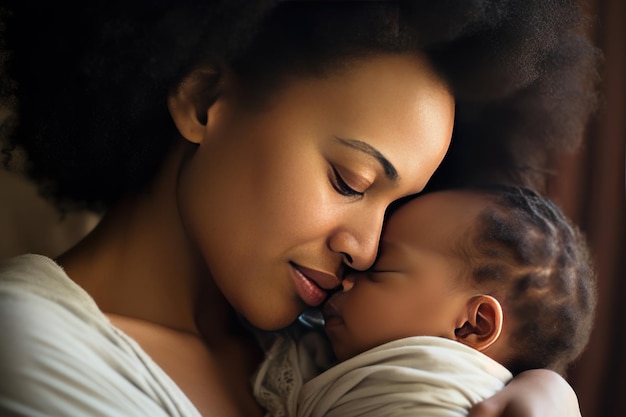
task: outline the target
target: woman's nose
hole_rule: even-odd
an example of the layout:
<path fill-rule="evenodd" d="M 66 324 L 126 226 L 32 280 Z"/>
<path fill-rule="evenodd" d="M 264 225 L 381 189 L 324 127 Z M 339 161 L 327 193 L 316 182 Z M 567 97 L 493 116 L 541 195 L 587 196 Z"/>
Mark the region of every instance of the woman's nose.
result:
<path fill-rule="evenodd" d="M 362 221 L 353 218 L 348 226 L 334 232 L 329 240 L 329 245 L 332 251 L 340 253 L 344 256 L 344 262 L 350 267 L 357 270 L 365 270 L 371 266 L 376 258 L 380 236 L 381 235 L 384 212 L 379 215 L 369 212 Z"/>

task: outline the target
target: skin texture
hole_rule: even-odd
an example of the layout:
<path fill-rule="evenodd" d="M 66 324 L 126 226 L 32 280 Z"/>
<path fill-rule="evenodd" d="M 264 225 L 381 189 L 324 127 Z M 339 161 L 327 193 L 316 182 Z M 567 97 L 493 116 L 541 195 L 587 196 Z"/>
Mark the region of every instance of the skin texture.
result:
<path fill-rule="evenodd" d="M 390 202 L 422 189 L 443 157 L 449 144 L 454 116 L 454 101 L 445 84 L 433 74 L 424 60 L 411 55 L 382 55 L 351 63 L 339 73 L 322 78 L 291 80 L 262 110 L 252 111 L 239 103 L 236 80 L 226 78 L 219 85 L 219 97 L 209 108 L 199 92 L 204 87 L 191 75 L 170 98 L 170 112 L 183 138 L 167 159 L 151 188 L 120 203 L 108 212 L 95 230 L 82 242 L 58 259 L 69 275 L 88 291 L 114 324 L 134 338 L 179 385 L 204 415 L 259 415 L 260 411 L 249 393 L 249 380 L 258 363 L 255 344 L 236 318 L 243 318 L 262 329 L 275 329 L 291 323 L 306 306 L 292 264 L 327 273 L 324 286 L 337 285 L 343 262 L 366 269 L 375 259 L 384 213 Z M 390 180 L 378 158 L 365 151 L 363 143 L 375 148 L 394 166 L 398 177 Z"/>
<path fill-rule="evenodd" d="M 501 391 L 492 397 L 474 406 L 467 417 L 485 417 L 498 416 L 513 417 L 542 416 L 546 415 L 546 410 L 558 410 L 558 415 L 562 416 L 581 417 L 577 398 L 573 390 L 557 373 L 542 369 L 536 369 L 519 374 Z M 532 402 L 527 400 L 533 398 Z"/>
<path fill-rule="evenodd" d="M 324 308 L 327 320 L 325 328 L 339 360 L 343 360 L 381 344 L 404 337 L 425 335 L 442 337 L 458 341 L 482 351 L 498 361 L 505 356 L 502 339 L 498 343 L 502 326 L 502 312 L 499 302 L 472 283 L 471 278 L 465 277 L 463 260 L 454 255 L 454 250 L 469 234 L 477 216 L 489 202 L 483 197 L 467 192 L 447 191 L 428 194 L 411 201 L 399 208 L 389 219 L 381 239 L 379 256 L 370 271 L 350 273 L 343 282 L 343 291 L 332 296 Z"/>
<path fill-rule="evenodd" d="M 197 246 L 204 261 L 210 267 L 212 278 L 231 305 L 256 327 L 272 330 L 287 326 L 311 301 L 298 290 L 298 268 L 302 267 L 328 274 L 332 278 L 316 283 L 327 289 L 338 286 L 344 260 L 357 269 L 367 268 L 375 258 L 385 210 L 392 201 L 423 189 L 448 148 L 454 114 L 454 102 L 444 83 L 434 75 L 424 60 L 407 55 L 388 55 L 356 62 L 340 73 L 327 78 L 298 80 L 279 92 L 267 109 L 254 113 L 237 107 L 236 93 L 226 95 L 211 107 L 201 136 L 189 135 L 200 144 L 180 174 L 178 198 L 185 231 Z M 388 174 L 380 160 L 382 156 L 394 167 L 395 175 Z"/>

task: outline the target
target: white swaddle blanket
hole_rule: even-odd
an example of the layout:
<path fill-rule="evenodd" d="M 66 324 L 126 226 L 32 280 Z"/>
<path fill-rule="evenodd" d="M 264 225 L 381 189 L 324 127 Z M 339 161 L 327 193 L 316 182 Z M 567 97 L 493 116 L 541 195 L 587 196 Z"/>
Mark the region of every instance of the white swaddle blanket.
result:
<path fill-rule="evenodd" d="M 285 338 L 277 341 L 268 353 L 268 361 L 260 369 L 254 384 L 254 391 L 268 410 L 268 416 L 310 417 L 393 416 L 448 417 L 466 416 L 472 405 L 491 396 L 505 385 L 512 377 L 511 373 L 504 367 L 485 355 L 460 343 L 442 338 L 421 336 L 398 340 L 382 345 L 343 362 L 310 379 L 306 374 L 312 370 L 311 340 L 302 340 L 297 343 L 292 339 Z M 295 369 L 289 373 L 286 364 L 291 364 Z M 277 371 L 270 371 L 277 364 Z"/>

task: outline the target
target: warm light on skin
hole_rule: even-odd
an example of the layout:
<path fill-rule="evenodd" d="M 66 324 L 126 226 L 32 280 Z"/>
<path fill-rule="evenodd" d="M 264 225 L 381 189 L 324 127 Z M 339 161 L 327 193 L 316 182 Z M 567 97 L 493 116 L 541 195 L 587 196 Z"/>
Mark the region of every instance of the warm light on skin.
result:
<path fill-rule="evenodd" d="M 339 73 L 322 78 L 307 78 L 290 81 L 262 111 L 247 111 L 237 104 L 237 94 L 225 94 L 210 107 L 199 138 L 185 117 L 176 118 L 176 109 L 185 106 L 169 103 L 181 132 L 191 132 L 188 139 L 200 144 L 182 170 L 179 181 L 179 207 L 187 234 L 197 247 L 204 263 L 209 266 L 213 279 L 230 304 L 255 326 L 265 329 L 276 329 L 288 325 L 307 307 L 294 281 L 293 265 L 339 276 L 344 260 L 350 259 L 354 268 L 367 268 L 375 259 L 385 210 L 390 203 L 401 197 L 418 192 L 424 187 L 445 154 L 449 145 L 454 117 L 454 101 L 445 84 L 422 58 L 411 55 L 380 55 L 357 61 Z"/>
<path fill-rule="evenodd" d="M 342 144 L 348 146 L 361 151 L 375 158 L 380 163 L 384 170 L 385 174 L 389 179 L 396 182 L 399 178 L 397 171 L 393 165 L 377 150 L 365 142 L 359 140 L 351 139 L 335 138 Z"/>
<path fill-rule="evenodd" d="M 499 302 L 493 297 L 480 293 L 472 280 L 463 275 L 466 270 L 462 259 L 454 255 L 456 245 L 468 236 L 477 216 L 489 202 L 482 196 L 466 192 L 447 191 L 428 194 L 408 202 L 390 216 L 382 237 L 379 256 L 370 271 L 349 274 L 344 281 L 344 290 L 331 298 L 326 309 L 331 318 L 327 321 L 326 330 L 338 360 L 344 360 L 364 351 L 387 342 L 405 337 L 425 335 L 442 337 L 459 341 L 484 352 L 500 360 L 498 341 L 501 335 L 503 313 Z"/>

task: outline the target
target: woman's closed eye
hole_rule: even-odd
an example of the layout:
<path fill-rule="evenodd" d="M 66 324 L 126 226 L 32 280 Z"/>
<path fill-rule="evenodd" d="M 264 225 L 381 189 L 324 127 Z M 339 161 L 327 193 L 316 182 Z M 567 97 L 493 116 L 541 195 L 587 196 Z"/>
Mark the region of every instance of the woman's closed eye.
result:
<path fill-rule="evenodd" d="M 362 197 L 364 194 L 364 192 L 358 191 L 351 187 L 343 178 L 337 169 L 332 165 L 332 175 L 331 182 L 334 189 L 340 194 L 344 196 L 351 197 Z"/>
<path fill-rule="evenodd" d="M 373 267 L 365 272 L 364 274 L 367 279 L 373 282 L 382 282 L 383 280 L 387 280 L 392 277 L 402 273 L 400 270 L 390 269 L 382 269 Z"/>
<path fill-rule="evenodd" d="M 371 269 L 365 273 L 366 278 L 371 281 L 374 282 L 381 282 L 388 271 Z"/>

